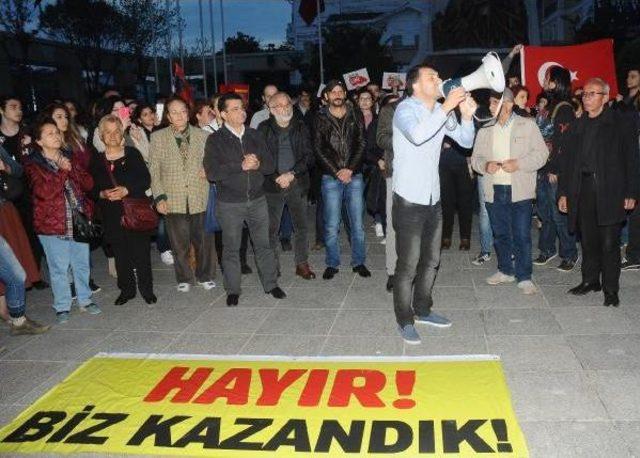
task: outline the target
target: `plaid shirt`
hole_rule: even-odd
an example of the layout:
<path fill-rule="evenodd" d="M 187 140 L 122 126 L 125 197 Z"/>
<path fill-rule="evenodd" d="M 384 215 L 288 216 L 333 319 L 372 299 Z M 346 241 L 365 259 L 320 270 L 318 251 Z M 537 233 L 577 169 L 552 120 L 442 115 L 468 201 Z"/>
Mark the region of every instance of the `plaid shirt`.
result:
<path fill-rule="evenodd" d="M 65 235 L 58 237 L 62 239 L 73 239 L 73 209 L 78 208 L 80 205 L 76 197 L 69 180 L 67 179 L 64 184 L 65 202 Z M 57 172 L 59 168 L 56 162 L 49 159 L 45 158 L 49 166 Z"/>
<path fill-rule="evenodd" d="M 203 168 L 204 146 L 209 133 L 199 128 L 190 126 L 188 136 L 189 148 L 186 156 L 182 156 L 172 128 L 168 127 L 152 133 L 149 154 L 149 167 L 151 178 L 151 188 L 155 201 L 166 200 L 168 205 L 168 212 L 176 214 L 196 214 L 206 211 L 209 189 L 209 182 L 202 176 Z"/>

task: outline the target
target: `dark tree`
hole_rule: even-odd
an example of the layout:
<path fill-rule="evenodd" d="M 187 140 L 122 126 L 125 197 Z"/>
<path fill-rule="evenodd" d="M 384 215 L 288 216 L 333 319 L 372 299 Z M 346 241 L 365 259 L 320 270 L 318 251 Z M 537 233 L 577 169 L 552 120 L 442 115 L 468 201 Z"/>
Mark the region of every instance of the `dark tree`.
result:
<path fill-rule="evenodd" d="M 10 61 L 14 61 L 18 67 L 18 74 L 24 78 L 18 78 L 18 84 L 26 87 L 21 87 L 19 92 L 22 94 L 31 93 L 30 89 L 32 82 L 32 78 L 31 69 L 28 65 L 28 53 L 37 31 L 33 24 L 34 19 L 38 10 L 41 0 L 2 0 L 0 3 L 0 27 L 9 34 L 14 37 L 18 45 L 18 53 L 13 53 L 8 43 L 8 40 L 2 40 L 3 49 Z"/>
<path fill-rule="evenodd" d="M 229 37 L 225 40 L 226 52 L 229 54 L 251 53 L 260 52 L 260 44 L 258 40 L 253 36 L 238 32 L 235 37 Z"/>
<path fill-rule="evenodd" d="M 433 33 L 435 49 L 465 48 L 480 47 L 510 47 L 517 43 L 527 43 L 527 17 L 524 2 L 511 0 L 451 0 L 445 11 L 437 15 L 433 22 Z"/>
<path fill-rule="evenodd" d="M 139 85 L 146 87 L 145 82 L 150 61 L 149 57 L 160 48 L 169 32 L 179 26 L 175 8 L 165 9 L 165 2 L 160 0 L 118 0 L 116 4 L 122 23 L 121 30 L 122 50 L 131 55 L 135 64 L 136 79 Z"/>
<path fill-rule="evenodd" d="M 380 43 L 382 31 L 376 28 L 369 28 L 346 25 L 334 25 L 323 28 L 323 57 L 325 80 L 334 78 L 341 79 L 343 74 L 361 68 L 367 68 L 371 81 L 381 81 L 383 72 L 395 70 L 395 65 L 388 47 Z M 306 65 L 301 63 L 300 68 L 305 81 L 316 81 L 319 74 L 319 52 L 318 47 L 314 46 Z"/>
<path fill-rule="evenodd" d="M 40 13 L 40 28 L 52 38 L 73 45 L 73 49 L 86 75 L 87 90 L 89 94 L 95 94 L 99 92 L 102 84 L 100 79 L 101 73 L 105 68 L 106 57 L 110 54 L 121 50 L 123 43 L 122 16 L 116 7 L 104 0 L 58 0 L 53 4 L 48 4 Z"/>

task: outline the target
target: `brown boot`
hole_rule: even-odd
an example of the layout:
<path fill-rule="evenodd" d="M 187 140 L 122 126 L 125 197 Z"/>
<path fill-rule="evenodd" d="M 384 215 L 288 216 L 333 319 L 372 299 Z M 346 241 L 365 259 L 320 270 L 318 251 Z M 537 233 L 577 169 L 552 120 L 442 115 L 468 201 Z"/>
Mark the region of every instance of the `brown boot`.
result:
<path fill-rule="evenodd" d="M 451 239 L 445 238 L 443 240 L 442 238 L 441 249 L 444 250 L 450 249 L 451 245 Z"/>
<path fill-rule="evenodd" d="M 309 264 L 306 262 L 299 264 L 296 267 L 296 274 L 306 280 L 314 279 L 316 278 L 316 274 L 311 270 Z"/>
<path fill-rule="evenodd" d="M 464 251 L 469 251 L 470 249 L 470 240 L 468 239 L 461 239 L 459 247 L 459 250 Z"/>

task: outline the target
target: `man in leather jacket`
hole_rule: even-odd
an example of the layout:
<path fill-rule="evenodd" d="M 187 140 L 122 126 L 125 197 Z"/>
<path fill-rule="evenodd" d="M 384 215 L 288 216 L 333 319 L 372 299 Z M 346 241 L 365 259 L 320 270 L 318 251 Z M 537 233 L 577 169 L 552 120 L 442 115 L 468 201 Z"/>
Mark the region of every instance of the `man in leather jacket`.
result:
<path fill-rule="evenodd" d="M 327 280 L 334 277 L 340 264 L 340 251 L 338 233 L 341 221 L 341 209 L 344 201 L 346 205 L 351 231 L 352 270 L 364 278 L 371 275 L 365 265 L 366 253 L 363 223 L 363 196 L 364 186 L 362 172 L 365 144 L 363 124 L 359 117 L 346 104 L 346 90 L 340 81 L 333 80 L 328 83 L 324 93 L 328 106 L 327 110 L 318 114 L 314 139 L 317 162 L 322 171 L 322 182 L 321 187 L 324 204 L 326 259 L 326 268 L 322 277 Z"/>
<path fill-rule="evenodd" d="M 291 215 L 294 231 L 296 275 L 308 280 L 315 278 L 315 273 L 310 268 L 308 262 L 308 250 L 307 195 L 309 187 L 308 165 L 312 155 L 310 134 L 304 122 L 294 116 L 293 104 L 289 95 L 279 91 L 270 98 L 269 103 L 271 117 L 259 125 L 258 131 L 263 134 L 267 149 L 275 161 L 275 173 L 265 176 L 264 188 L 269 210 L 269 235 L 271 247 L 276 255 L 276 261 L 280 270 L 277 251 L 277 236 L 285 203 Z"/>

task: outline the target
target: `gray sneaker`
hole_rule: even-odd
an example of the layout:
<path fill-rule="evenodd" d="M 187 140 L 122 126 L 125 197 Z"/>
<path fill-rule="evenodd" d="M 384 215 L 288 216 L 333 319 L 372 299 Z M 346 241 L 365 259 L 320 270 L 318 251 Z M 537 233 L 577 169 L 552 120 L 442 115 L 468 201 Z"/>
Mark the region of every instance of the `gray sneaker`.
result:
<path fill-rule="evenodd" d="M 435 327 L 444 328 L 449 328 L 452 324 L 450 320 L 433 312 L 432 311 L 429 315 L 425 316 L 417 316 L 415 320 L 418 323 L 427 324 Z"/>
<path fill-rule="evenodd" d="M 10 325 L 11 329 L 10 330 L 11 335 L 29 335 L 42 334 L 50 329 L 50 325 L 43 325 L 36 322 L 32 320 L 27 317 L 25 317 L 23 324 L 18 326 L 13 324 Z"/>
<path fill-rule="evenodd" d="M 69 320 L 69 313 L 68 311 L 65 311 L 61 312 L 57 312 L 56 315 L 56 323 L 59 324 L 64 324 L 68 322 Z"/>
<path fill-rule="evenodd" d="M 480 253 L 472 262 L 472 264 L 477 266 L 481 266 L 486 262 L 490 261 L 491 257 L 492 256 L 488 253 Z"/>
<path fill-rule="evenodd" d="M 416 330 L 414 325 L 408 324 L 403 327 L 397 326 L 401 336 L 406 343 L 410 345 L 417 345 L 421 343 L 420 337 Z"/>
<path fill-rule="evenodd" d="M 101 309 L 98 306 L 98 305 L 93 302 L 89 304 L 84 306 L 80 306 L 79 308 L 81 312 L 86 312 L 92 315 L 96 315 L 101 313 Z"/>

